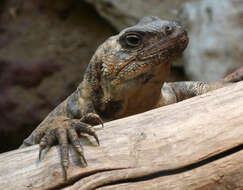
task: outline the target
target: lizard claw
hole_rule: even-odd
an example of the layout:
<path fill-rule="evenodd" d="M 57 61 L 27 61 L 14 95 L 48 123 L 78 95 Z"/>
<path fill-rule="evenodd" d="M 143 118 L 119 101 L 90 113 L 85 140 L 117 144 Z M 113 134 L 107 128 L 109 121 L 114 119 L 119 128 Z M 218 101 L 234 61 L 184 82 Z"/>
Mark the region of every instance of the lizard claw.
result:
<path fill-rule="evenodd" d="M 101 124 L 103 129 L 104 125 L 104 124 L 102 120 L 98 114 L 94 113 L 88 113 L 82 117 L 80 121 L 86 123 L 93 124 L 91 125 L 96 125 Z"/>
<path fill-rule="evenodd" d="M 52 130 L 48 132 L 40 139 L 39 146 L 39 161 L 41 158 L 41 154 L 44 149 L 48 146 L 49 146 L 49 147 L 53 145 L 56 139 L 55 133 L 55 129 L 53 130 Z"/>
<path fill-rule="evenodd" d="M 43 149 L 45 149 L 47 147 L 40 144 L 39 147 L 39 157 L 38 155 L 39 160 L 41 160 L 41 156 Z"/>
<path fill-rule="evenodd" d="M 76 131 L 80 133 L 85 133 L 92 136 L 96 139 L 97 144 L 100 145 L 100 143 L 98 137 L 93 129 L 91 128 L 92 126 L 88 124 L 81 122 L 77 123 L 73 123 L 72 125 L 73 129 L 74 127 Z"/>

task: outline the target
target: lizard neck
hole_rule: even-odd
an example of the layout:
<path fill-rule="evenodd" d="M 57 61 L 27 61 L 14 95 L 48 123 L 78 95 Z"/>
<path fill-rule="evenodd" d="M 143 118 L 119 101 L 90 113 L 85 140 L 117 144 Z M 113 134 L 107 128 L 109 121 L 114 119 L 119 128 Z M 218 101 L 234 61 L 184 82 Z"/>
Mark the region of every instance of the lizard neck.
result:
<path fill-rule="evenodd" d="M 166 78 L 169 73 L 170 69 L 170 64 L 166 63 L 167 64 L 162 64 L 152 70 L 154 71 L 144 73 L 130 82 L 125 83 L 120 85 L 115 88 L 112 88 L 103 81 L 102 86 L 102 96 L 98 99 L 100 100 L 97 109 L 99 113 L 103 117 L 107 119 L 112 118 L 112 119 L 116 118 L 120 118 L 147 111 L 157 107 L 158 102 L 161 100 L 161 89 Z"/>

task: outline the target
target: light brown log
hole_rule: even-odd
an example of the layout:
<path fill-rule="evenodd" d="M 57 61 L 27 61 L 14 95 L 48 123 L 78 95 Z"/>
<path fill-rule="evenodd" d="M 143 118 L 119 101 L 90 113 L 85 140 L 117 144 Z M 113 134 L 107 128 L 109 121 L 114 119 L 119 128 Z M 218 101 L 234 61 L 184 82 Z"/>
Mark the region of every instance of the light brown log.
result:
<path fill-rule="evenodd" d="M 105 128 L 97 132 L 101 142 L 101 147 L 87 145 L 84 147 L 85 153 L 89 166 L 85 168 L 81 168 L 74 153 L 71 154 L 71 163 L 68 173 L 68 182 L 63 181 L 63 174 L 60 166 L 59 147 L 53 147 L 39 163 L 38 158 L 38 145 L 5 153 L 0 155 L 0 189 L 58 189 L 62 188 L 67 190 L 80 189 L 94 189 L 98 187 L 102 189 L 215 189 L 243 189 L 243 152 L 242 148 L 243 142 L 243 81 L 231 86 L 224 88 L 175 104 L 126 118 L 110 122 L 105 124 Z M 176 174 L 156 177 L 146 181 L 144 180 L 138 182 L 128 183 L 130 179 L 138 179 L 142 177 L 167 170 L 173 171 L 180 168 L 194 164 L 241 145 L 239 151 L 203 165 L 192 170 L 182 171 Z M 91 137 L 90 141 L 95 142 Z"/>
<path fill-rule="evenodd" d="M 99 188 L 97 189 L 101 190 L 129 190 L 127 189 L 136 190 L 134 189 L 145 190 L 155 189 L 162 190 L 186 190 L 190 189 L 213 190 L 238 190 L 243 189 L 243 164 L 242 160 L 243 156 L 243 150 L 240 151 L 210 163 L 204 165 L 195 169 L 184 172 L 180 172 L 179 174 L 165 176 L 159 177 L 149 180 L 144 180 L 139 182 L 133 183 L 125 183 L 116 185 L 112 185 Z M 105 177 L 101 174 L 96 174 L 95 179 L 93 177 L 92 183 L 100 180 Z M 78 189 L 77 187 L 82 185 L 79 181 L 71 187 L 65 189 Z M 110 172 L 107 172 L 105 176 L 107 178 L 116 175 L 114 170 Z M 134 169 L 127 169 L 122 173 L 132 173 Z"/>

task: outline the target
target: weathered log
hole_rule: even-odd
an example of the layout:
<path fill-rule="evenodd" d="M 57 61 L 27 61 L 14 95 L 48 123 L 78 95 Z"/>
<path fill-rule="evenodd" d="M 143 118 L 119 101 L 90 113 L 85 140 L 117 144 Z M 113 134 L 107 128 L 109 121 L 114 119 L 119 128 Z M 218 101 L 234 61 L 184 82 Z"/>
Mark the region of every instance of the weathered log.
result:
<path fill-rule="evenodd" d="M 101 142 L 101 146 L 85 145 L 84 150 L 89 166 L 82 169 L 76 155 L 71 150 L 70 165 L 67 182 L 63 178 L 63 172 L 60 165 L 60 154 L 58 146 L 51 148 L 42 160 L 38 162 L 38 145 L 1 154 L 0 159 L 0 189 L 39 189 L 58 189 L 62 188 L 66 190 L 81 189 L 127 189 L 243 189 L 243 81 L 233 85 L 207 93 L 207 94 L 192 98 L 182 102 L 104 124 L 105 128 L 97 132 Z M 93 138 L 88 138 L 95 144 Z"/>

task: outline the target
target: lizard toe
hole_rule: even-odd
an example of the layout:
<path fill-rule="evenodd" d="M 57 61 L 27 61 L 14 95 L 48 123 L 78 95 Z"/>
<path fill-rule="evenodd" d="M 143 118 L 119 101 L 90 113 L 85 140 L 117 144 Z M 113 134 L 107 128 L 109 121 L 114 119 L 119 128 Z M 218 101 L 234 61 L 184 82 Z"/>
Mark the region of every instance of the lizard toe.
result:
<path fill-rule="evenodd" d="M 74 127 L 73 129 L 72 125 L 69 129 L 68 127 L 68 134 L 67 132 L 69 140 L 74 148 L 78 154 L 79 154 L 81 163 L 85 166 L 87 166 L 87 162 L 84 156 L 83 148 L 79 140 L 78 134 L 77 133 L 75 129 Z"/>
<path fill-rule="evenodd" d="M 56 129 L 56 135 L 58 142 L 60 146 L 61 158 L 61 164 L 63 169 L 65 182 L 67 179 L 67 170 L 69 166 L 69 147 L 67 133 L 67 129 L 64 127 L 60 127 Z"/>
<path fill-rule="evenodd" d="M 78 133 L 84 133 L 94 137 L 98 145 L 100 144 L 98 137 L 95 132 L 92 128 L 92 126 L 88 124 L 81 122 L 77 123 L 73 123 L 72 126 Z"/>

